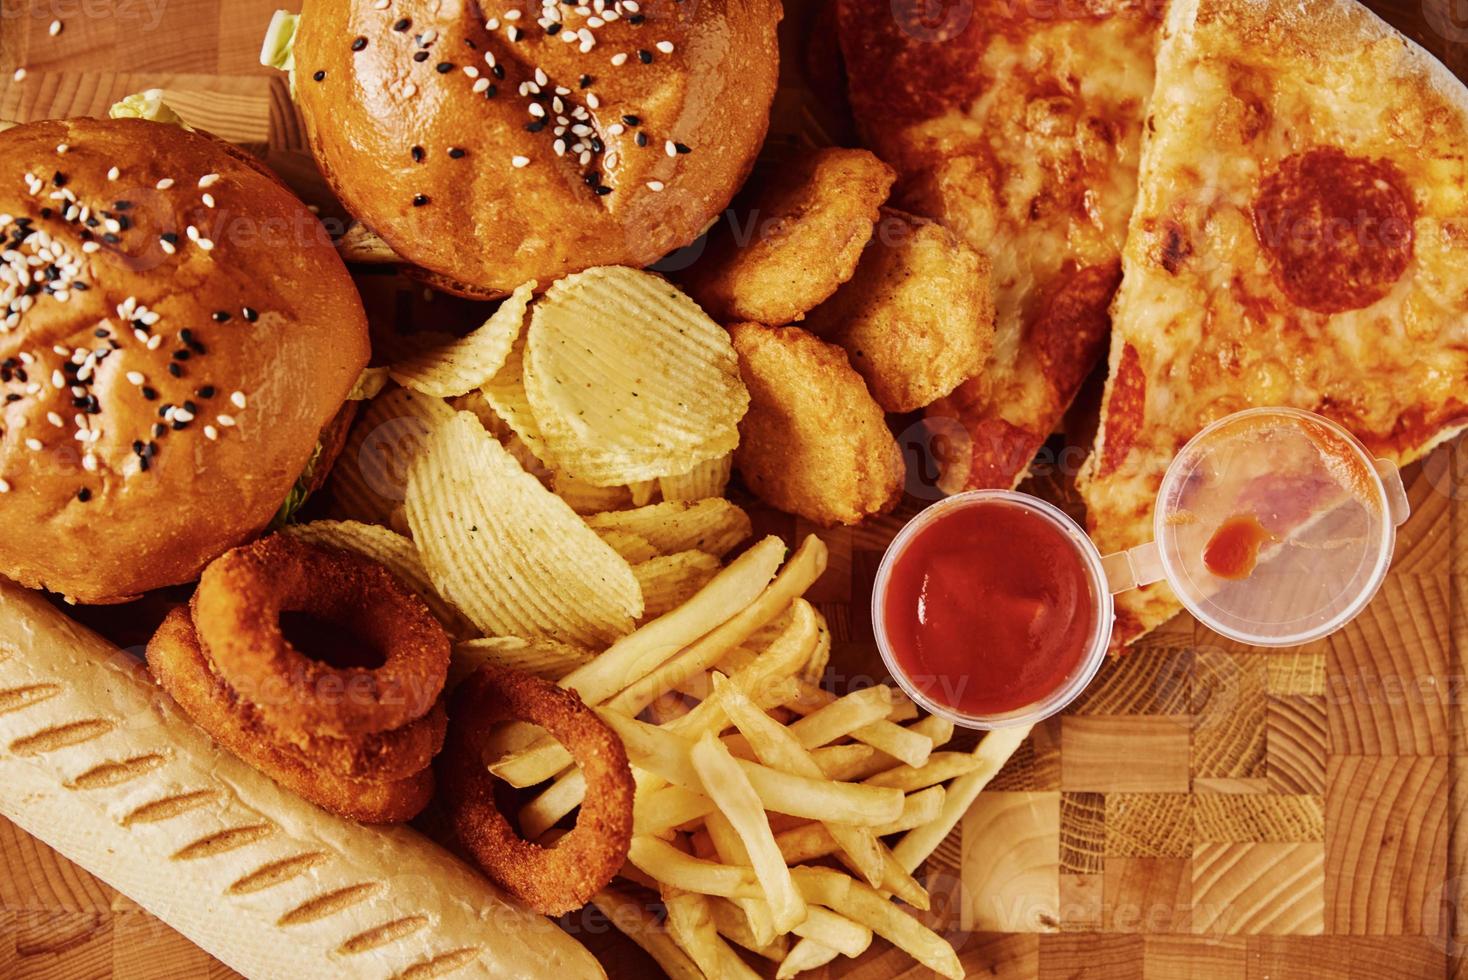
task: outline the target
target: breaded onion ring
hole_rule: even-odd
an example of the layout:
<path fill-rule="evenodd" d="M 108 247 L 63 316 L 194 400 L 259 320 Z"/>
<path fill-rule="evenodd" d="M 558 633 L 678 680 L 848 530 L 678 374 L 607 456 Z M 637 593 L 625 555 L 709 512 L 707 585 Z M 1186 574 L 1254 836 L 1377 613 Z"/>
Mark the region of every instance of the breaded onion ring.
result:
<path fill-rule="evenodd" d="M 442 703 L 435 703 L 423 717 L 403 727 L 350 739 L 342 739 L 325 736 L 294 738 L 276 731 L 273 735 L 315 765 L 339 776 L 354 779 L 388 780 L 414 775 L 430 765 L 443 746 L 447 728 L 447 713 Z"/>
<path fill-rule="evenodd" d="M 634 781 L 624 747 L 618 736 L 573 692 L 529 674 L 486 664 L 464 681 L 455 692 L 450 710 L 450 729 L 446 747 L 437 762 L 446 814 L 460 843 L 493 880 L 518 899 L 542 914 L 557 915 L 582 907 L 621 870 L 628 854 L 633 824 Z M 574 829 L 549 849 L 520 838 L 495 803 L 495 781 L 482 762 L 481 747 L 495 723 L 517 719 L 537 724 L 564 744 L 586 775 L 587 789 Z"/>
<path fill-rule="evenodd" d="M 146 648 L 147 662 L 154 677 L 185 713 L 222 747 L 289 790 L 333 813 L 365 823 L 389 823 L 406 821 L 417 815 L 431 799 L 435 785 L 431 768 L 406 778 L 386 781 L 351 780 L 314 767 L 299 754 L 277 744 L 252 706 L 241 699 L 211 670 L 185 608 L 180 606 L 169 614 Z"/>
<path fill-rule="evenodd" d="M 450 641 L 421 598 L 400 584 L 386 568 L 355 553 L 318 547 L 288 536 L 274 535 L 226 553 L 205 569 L 192 602 L 193 622 L 204 650 L 215 669 L 240 696 L 254 703 L 271 726 L 294 737 L 324 736 L 350 738 L 402 727 L 426 714 L 445 684 L 450 656 Z M 353 632 L 373 640 L 386 658 L 379 668 L 338 668 L 303 655 L 286 640 L 280 623 L 283 612 L 300 612 L 341 627 L 345 643 L 354 643 Z"/>

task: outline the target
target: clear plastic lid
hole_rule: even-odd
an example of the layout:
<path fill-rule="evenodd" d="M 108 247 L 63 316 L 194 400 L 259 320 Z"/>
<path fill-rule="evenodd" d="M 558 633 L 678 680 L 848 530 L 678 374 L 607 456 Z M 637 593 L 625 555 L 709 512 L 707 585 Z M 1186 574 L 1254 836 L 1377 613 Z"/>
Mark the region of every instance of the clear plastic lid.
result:
<path fill-rule="evenodd" d="M 1155 507 L 1154 543 L 1128 553 L 1140 572 L 1137 584 L 1164 577 L 1180 600 L 1200 622 L 1223 635 L 1255 646 L 1288 646 L 1316 640 L 1340 628 L 1362 610 L 1383 582 L 1393 553 L 1396 526 L 1406 519 L 1407 501 L 1395 465 L 1372 457 L 1345 429 L 1318 415 L 1293 409 L 1269 408 L 1238 412 L 1204 429 L 1183 447 L 1166 472 Z"/>

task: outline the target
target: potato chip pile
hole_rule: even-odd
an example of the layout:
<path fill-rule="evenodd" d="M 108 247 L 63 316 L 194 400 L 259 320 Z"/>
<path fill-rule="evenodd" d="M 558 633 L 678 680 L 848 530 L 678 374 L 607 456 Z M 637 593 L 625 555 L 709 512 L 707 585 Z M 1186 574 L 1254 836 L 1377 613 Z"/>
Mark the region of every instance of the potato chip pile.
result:
<path fill-rule="evenodd" d="M 559 281 L 535 301 L 530 283 L 515 290 L 480 327 L 465 336 L 418 335 L 384 373 L 393 381 L 364 405 L 329 485 L 336 523 L 294 530 L 371 553 L 454 612 L 450 621 L 461 637 L 563 644 L 587 655 L 683 602 L 718 572 L 721 558 L 751 534 L 748 515 L 722 498 L 748 397 L 728 334 L 686 296 L 654 274 L 626 268 L 595 268 Z"/>

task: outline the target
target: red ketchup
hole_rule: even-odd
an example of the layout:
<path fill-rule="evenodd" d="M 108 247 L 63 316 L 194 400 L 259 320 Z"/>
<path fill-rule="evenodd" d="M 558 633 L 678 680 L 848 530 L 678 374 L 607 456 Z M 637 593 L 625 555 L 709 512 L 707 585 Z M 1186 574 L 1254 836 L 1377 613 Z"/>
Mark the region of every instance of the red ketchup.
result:
<path fill-rule="evenodd" d="M 932 702 L 971 717 L 999 715 L 1023 708 L 1057 691 L 1085 657 L 1091 645 L 1098 613 L 1091 575 L 1075 543 L 1045 516 L 1003 501 L 979 501 L 941 513 L 917 531 L 893 560 L 882 607 L 890 653 L 915 689 Z"/>

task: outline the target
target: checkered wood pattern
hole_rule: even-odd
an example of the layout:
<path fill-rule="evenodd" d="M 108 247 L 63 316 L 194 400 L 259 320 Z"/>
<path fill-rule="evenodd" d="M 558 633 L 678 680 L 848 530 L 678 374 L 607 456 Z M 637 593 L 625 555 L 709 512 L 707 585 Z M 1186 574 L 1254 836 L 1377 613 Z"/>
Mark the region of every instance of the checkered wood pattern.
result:
<path fill-rule="evenodd" d="M 1070 711 L 1041 725 L 927 865 L 931 923 L 951 938 L 972 974 L 1008 978 L 1219 978 L 1468 978 L 1468 909 L 1459 910 L 1468 852 L 1464 648 L 1468 641 L 1468 442 L 1458 441 L 1407 473 L 1414 515 L 1403 530 L 1392 574 L 1368 612 L 1342 632 L 1310 647 L 1270 652 L 1231 644 L 1181 616 L 1111 663 Z M 254 66 L 259 37 L 276 0 L 96 0 L 0 0 L 0 120 L 102 112 L 118 96 L 160 85 L 186 117 L 260 152 L 311 200 L 321 192 L 281 79 Z M 233 975 L 125 897 L 0 820 L 0 977 L 221 977 Z M 870 635 L 869 587 L 884 545 L 921 502 L 909 499 L 897 514 L 856 529 L 821 532 L 831 549 L 831 569 L 810 595 L 834 628 L 833 683 L 883 674 Z M 648 958 L 590 912 L 566 921 L 619 979 L 658 975 Z M 1448 24 L 1445 1 L 1382 9 L 1460 71 L 1468 66 L 1468 44 L 1425 25 Z M 379 323 L 420 315 L 422 298 L 388 276 L 367 276 L 360 283 Z M 860 960 L 834 963 L 825 975 L 871 979 L 927 973 L 880 941 Z M 757 530 L 794 537 L 812 530 L 790 517 L 758 511 Z M 1061 480 L 1045 478 L 1028 487 L 1075 508 Z M 807 5 L 792 3 L 788 20 L 796 27 L 809 19 Z M 55 10 L 67 25 L 56 39 L 45 31 Z M 830 116 L 817 109 L 792 113 L 806 120 Z M 9 76 L 22 63 L 30 74 L 21 84 Z M 785 92 L 781 105 L 801 104 L 800 92 Z"/>

